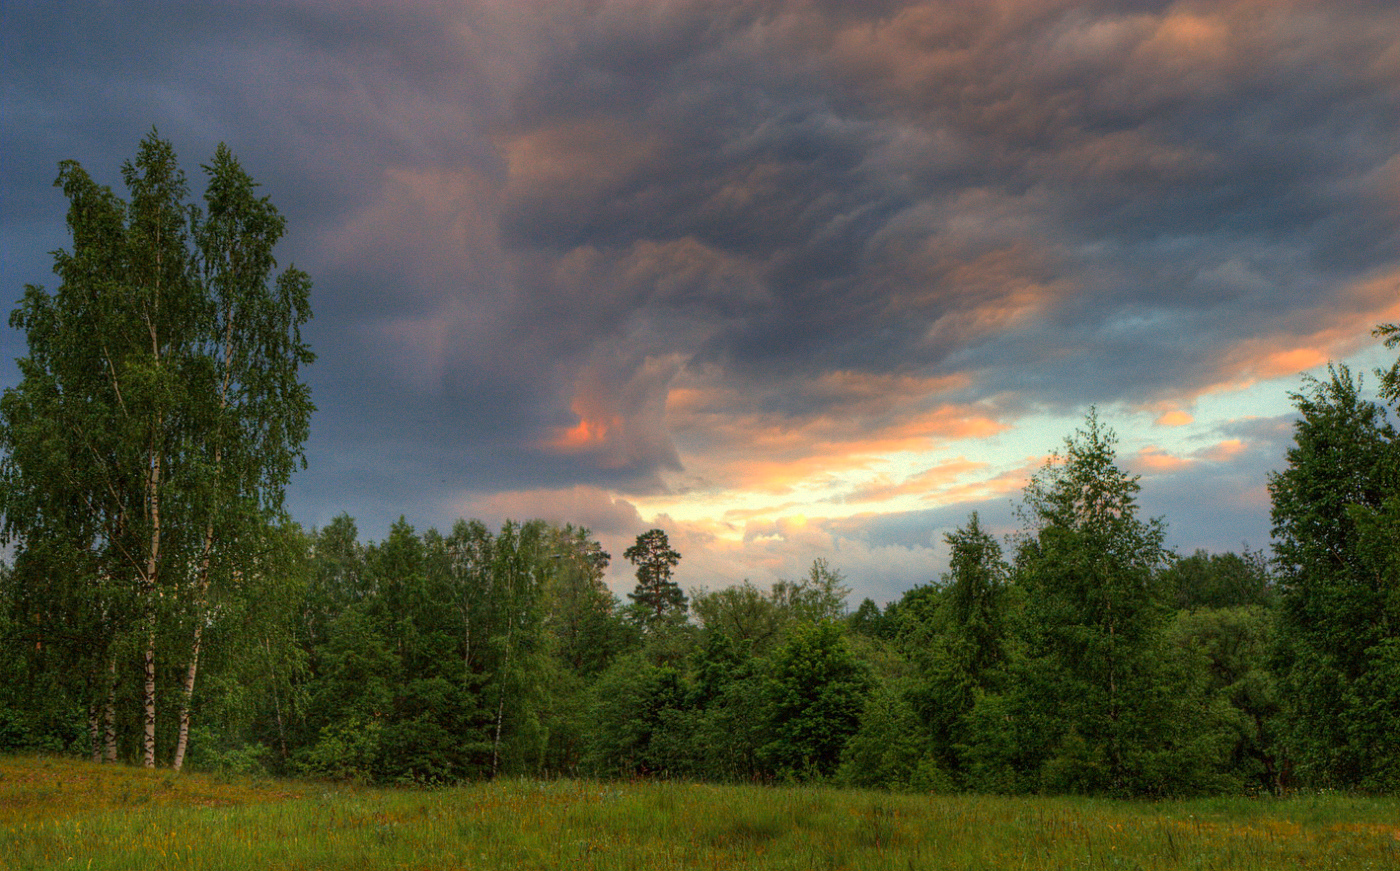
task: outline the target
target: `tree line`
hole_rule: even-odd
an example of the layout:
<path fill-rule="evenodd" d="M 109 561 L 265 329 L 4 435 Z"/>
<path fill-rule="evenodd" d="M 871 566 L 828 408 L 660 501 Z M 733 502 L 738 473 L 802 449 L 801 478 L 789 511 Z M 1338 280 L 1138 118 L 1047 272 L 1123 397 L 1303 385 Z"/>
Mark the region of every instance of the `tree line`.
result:
<path fill-rule="evenodd" d="M 1307 786 L 1393 791 L 1400 786 L 1400 442 L 1386 410 L 1400 405 L 1400 362 L 1380 374 L 1380 397 L 1368 400 L 1358 377 L 1340 365 L 1292 395 L 1299 414 L 1284 469 L 1271 476 L 1273 552 L 1175 555 L 1165 547 L 1165 521 L 1140 516 L 1138 480 L 1118 464 L 1115 433 L 1093 411 L 1022 492 L 1019 533 L 999 541 L 974 514 L 946 538 L 951 561 L 939 578 L 882 607 L 867 599 L 850 609 L 845 577 L 821 558 L 799 579 L 683 592 L 672 577 L 682 557 L 659 528 L 641 534 L 622 556 L 635 569 L 636 589 L 623 601 L 603 583 L 611 558 L 587 530 L 567 524 L 459 521 L 447 533 L 399 522 L 367 545 L 349 515 L 308 532 L 286 517 L 281 493 L 300 456 L 313 406 L 298 373 L 313 358 L 298 330 L 309 316 L 309 278 L 271 256 L 284 222 L 224 147 L 207 168 L 203 206 L 193 207 L 170 146 L 153 133 L 123 170 L 127 200 L 92 181 L 75 162 L 62 164 L 58 183 L 69 199 L 70 250 L 55 253 L 56 292 L 30 286 L 10 322 L 30 340 L 19 384 L 0 397 L 0 508 L 13 559 L 0 574 L 0 750 L 38 749 L 112 760 L 390 783 L 434 784 L 497 776 L 671 777 L 715 781 L 818 781 L 907 790 L 1136 796 L 1267 792 Z M 1400 325 L 1377 328 L 1389 348 L 1400 344 Z"/>

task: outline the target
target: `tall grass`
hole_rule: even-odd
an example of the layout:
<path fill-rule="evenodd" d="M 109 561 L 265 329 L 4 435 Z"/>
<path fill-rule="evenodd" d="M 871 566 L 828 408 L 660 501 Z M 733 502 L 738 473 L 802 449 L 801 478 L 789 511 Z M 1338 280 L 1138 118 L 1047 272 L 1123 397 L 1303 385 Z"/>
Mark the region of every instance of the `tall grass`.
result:
<path fill-rule="evenodd" d="M 0 758 L 0 867 L 122 869 L 640 869 L 1153 869 L 1400 869 L 1400 801 L 1327 795 L 1286 799 L 1135 803 L 1083 799 L 910 796 L 813 788 L 725 787 L 686 784 L 501 781 L 441 790 L 374 790 L 277 781 L 234 780 L 50 759 Z"/>

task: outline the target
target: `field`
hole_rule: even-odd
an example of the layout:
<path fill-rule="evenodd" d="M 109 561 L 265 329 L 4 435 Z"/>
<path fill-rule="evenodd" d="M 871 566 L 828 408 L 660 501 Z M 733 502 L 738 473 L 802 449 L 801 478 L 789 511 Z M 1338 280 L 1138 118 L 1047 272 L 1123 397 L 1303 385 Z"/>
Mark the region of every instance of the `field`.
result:
<path fill-rule="evenodd" d="M 505 781 L 441 790 L 383 790 L 154 771 L 49 758 L 0 757 L 0 868 L 161 869 L 853 869 L 1293 869 L 1400 869 L 1400 800 L 1314 795 L 1275 800 L 1225 799 L 1147 803 L 1077 799 L 911 796 L 814 788 L 724 787 L 687 784 Z"/>

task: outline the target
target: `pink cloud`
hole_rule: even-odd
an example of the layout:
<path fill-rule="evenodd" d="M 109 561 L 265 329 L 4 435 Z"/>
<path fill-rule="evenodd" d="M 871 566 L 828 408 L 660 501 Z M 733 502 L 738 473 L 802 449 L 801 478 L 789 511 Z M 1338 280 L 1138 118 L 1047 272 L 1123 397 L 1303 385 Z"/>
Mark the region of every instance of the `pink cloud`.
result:
<path fill-rule="evenodd" d="M 1169 427 L 1175 427 L 1188 425 L 1194 422 L 1194 418 L 1190 413 L 1176 409 L 1164 412 L 1154 421 L 1157 425 Z"/>
<path fill-rule="evenodd" d="M 1150 446 L 1140 449 L 1132 464 L 1148 472 L 1157 473 L 1178 471 L 1191 465 L 1193 460 L 1173 455 L 1156 446 Z"/>
<path fill-rule="evenodd" d="M 1208 461 L 1221 463 L 1230 462 L 1248 450 L 1248 444 L 1240 439 L 1228 439 L 1198 453 L 1197 456 Z"/>
<path fill-rule="evenodd" d="M 846 502 L 880 502 L 907 495 L 918 495 L 926 500 L 943 499 L 943 493 L 956 483 L 974 473 L 988 468 L 989 463 L 967 460 L 964 456 L 957 459 L 936 465 L 916 475 L 897 482 L 882 476 L 844 497 Z"/>

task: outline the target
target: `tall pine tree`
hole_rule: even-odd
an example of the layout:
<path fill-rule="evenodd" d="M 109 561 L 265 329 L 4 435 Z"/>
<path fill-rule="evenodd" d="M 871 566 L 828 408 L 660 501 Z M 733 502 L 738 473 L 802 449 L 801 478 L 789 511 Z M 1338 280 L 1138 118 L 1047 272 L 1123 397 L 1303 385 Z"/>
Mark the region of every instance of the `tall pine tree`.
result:
<path fill-rule="evenodd" d="M 671 577 L 682 556 L 671 547 L 666 533 L 658 528 L 638 535 L 634 544 L 624 552 L 624 557 L 636 566 L 637 585 L 629 596 L 641 611 L 644 625 L 652 626 L 669 616 L 681 617 L 688 611 L 688 603 L 684 593 Z"/>

